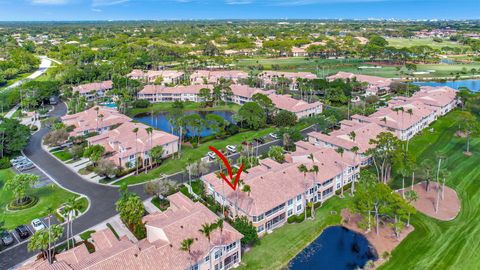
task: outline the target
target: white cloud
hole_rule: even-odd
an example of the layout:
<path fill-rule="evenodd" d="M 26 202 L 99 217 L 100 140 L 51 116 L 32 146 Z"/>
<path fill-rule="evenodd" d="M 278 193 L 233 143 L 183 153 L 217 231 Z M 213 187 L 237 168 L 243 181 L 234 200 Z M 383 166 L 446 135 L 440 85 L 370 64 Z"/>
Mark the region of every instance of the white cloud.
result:
<path fill-rule="evenodd" d="M 116 5 L 124 3 L 129 2 L 129 0 L 92 0 L 92 5 L 93 7 L 102 6 L 109 6 Z"/>

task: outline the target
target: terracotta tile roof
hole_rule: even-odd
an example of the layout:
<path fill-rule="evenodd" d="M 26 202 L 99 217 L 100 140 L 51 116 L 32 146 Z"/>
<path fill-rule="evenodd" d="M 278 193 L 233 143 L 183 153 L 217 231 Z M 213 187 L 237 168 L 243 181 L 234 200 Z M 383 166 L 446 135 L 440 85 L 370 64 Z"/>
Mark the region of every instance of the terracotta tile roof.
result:
<path fill-rule="evenodd" d="M 125 76 L 130 77 L 152 80 L 153 80 L 159 77 L 161 77 L 171 79 L 175 79 L 180 77 L 184 75 L 184 72 L 173 70 L 149 70 L 145 71 L 137 69 L 134 69 L 134 70 Z"/>
<path fill-rule="evenodd" d="M 388 78 L 358 74 L 351 73 L 347 72 L 339 72 L 326 78 L 329 80 L 343 79 L 343 80 L 356 78 L 358 82 L 365 82 L 371 85 L 374 85 L 378 87 L 389 87 L 392 82 L 392 80 Z"/>
<path fill-rule="evenodd" d="M 194 262 L 204 259 L 208 254 L 208 250 L 214 245 L 227 245 L 233 242 L 240 240 L 243 236 L 226 222 L 224 224 L 223 232 L 216 230 L 212 233 L 210 244 L 206 237 L 198 231 L 201 229 L 202 224 L 216 222 L 219 218 L 202 204 L 198 202 L 193 202 L 181 193 L 177 193 L 168 197 L 171 207 L 166 211 L 144 217 L 149 235 L 147 240 L 155 246 L 156 252 L 151 248 L 146 248 L 150 251 L 140 253 L 140 258 L 145 257 L 142 261 L 163 262 L 155 269 L 174 269 L 183 270 L 189 267 L 193 260 Z M 194 238 L 195 240 L 191 248 L 192 255 L 180 250 L 181 242 L 187 238 Z"/>
<path fill-rule="evenodd" d="M 213 89 L 211 85 L 197 85 L 181 86 L 169 87 L 158 85 L 145 85 L 143 89 L 138 93 L 141 94 L 199 94 L 200 90 L 200 89 L 205 88 Z"/>
<path fill-rule="evenodd" d="M 190 80 L 191 80 L 197 83 L 203 83 L 203 81 L 204 77 L 207 81 L 207 83 L 215 83 L 221 78 L 230 79 L 234 81 L 235 81 L 242 78 L 246 78 L 248 77 L 248 73 L 238 70 L 221 70 L 217 71 L 201 70 L 197 70 L 190 75 Z"/>
<path fill-rule="evenodd" d="M 219 218 L 202 204 L 193 202 L 179 192 L 168 197 L 172 206 L 166 211 L 144 217 L 147 229 L 147 239 L 141 240 L 136 245 L 125 239 L 116 240 L 109 228 L 92 234 L 96 247 L 100 244 L 101 248 L 96 248 L 94 253 L 84 254 L 76 260 L 72 260 L 68 255 L 59 254 L 55 263 L 50 265 L 46 261 L 40 260 L 26 265 L 21 268 L 27 270 L 72 270 L 111 270 L 128 269 L 151 270 L 185 270 L 197 261 L 201 260 L 206 257 L 212 245 L 227 245 L 240 240 L 243 236 L 225 221 L 223 231 L 215 230 L 212 234 L 210 243 L 204 235 L 199 232 L 202 224 L 216 222 Z M 181 242 L 188 237 L 196 239 L 191 248 L 191 256 L 186 252 L 180 250 Z M 84 244 L 64 253 L 71 253 L 78 249 L 84 249 Z"/>
<path fill-rule="evenodd" d="M 72 88 L 73 92 L 78 92 L 81 94 L 90 93 L 88 92 L 97 91 L 102 91 L 109 90 L 113 88 L 113 82 L 110 80 L 106 81 L 105 81 L 97 83 L 92 83 L 80 85 L 76 86 Z"/>
<path fill-rule="evenodd" d="M 151 136 L 147 133 L 146 129 L 150 127 L 142 123 L 126 122 L 117 128 L 93 137 L 87 139 L 90 144 L 99 144 L 103 146 L 107 149 L 112 149 L 114 152 L 111 158 L 115 163 L 120 158 L 135 154 L 137 148 L 139 153 L 147 152 L 153 147 L 157 145 L 163 145 L 178 141 L 178 137 L 169 133 L 154 129 Z M 132 131 L 136 128 L 138 128 L 137 135 Z"/>
<path fill-rule="evenodd" d="M 95 130 L 97 127 L 97 121 L 98 123 L 98 128 L 102 128 L 120 124 L 131 121 L 132 119 L 120 113 L 115 109 L 105 107 L 101 106 L 96 106 L 82 112 L 70 115 L 66 115 L 61 117 L 62 122 L 67 126 L 76 126 L 71 134 L 72 135 L 76 135 L 76 133 L 81 133 L 88 130 Z M 96 117 L 103 114 L 103 118 L 98 118 Z M 98 115 L 96 110 L 95 108 L 98 108 Z"/>
<path fill-rule="evenodd" d="M 258 75 L 259 77 L 265 79 L 263 80 L 271 81 L 271 79 L 278 77 L 284 77 L 292 80 L 295 81 L 300 78 L 305 79 L 315 79 L 318 77 L 314 74 L 309 72 L 291 72 L 271 71 L 264 71 Z"/>
<path fill-rule="evenodd" d="M 296 113 L 299 112 L 315 108 L 319 106 L 323 106 L 321 102 L 308 103 L 302 100 L 299 100 L 295 99 L 288 95 L 284 95 L 272 94 L 269 97 L 275 105 L 276 107 L 280 109 L 285 110 Z"/>
<path fill-rule="evenodd" d="M 299 142 L 297 145 L 297 151 L 291 155 L 292 162 L 280 164 L 268 158 L 260 161 L 260 165 L 249 169 L 247 172 L 242 173 L 242 180 L 251 187 L 250 195 L 242 191 L 237 192 L 223 186 L 222 180 L 214 173 L 203 176 L 202 180 L 212 185 L 215 191 L 225 197 L 231 202 L 238 202 L 237 205 L 241 211 L 249 216 L 257 216 L 295 197 L 314 185 L 314 183 L 322 183 L 332 178 L 341 173 L 341 165 L 346 166 L 353 162 L 353 156 L 346 155 L 342 158 L 334 149 L 317 147 L 305 142 Z M 308 168 L 312 168 L 312 161 L 307 157 L 311 152 L 314 155 L 315 163 L 319 168 L 319 173 L 317 176 L 309 172 L 304 180 L 304 174 L 298 171 L 299 164 L 305 164 Z M 275 189 L 271 188 L 275 185 Z"/>
<path fill-rule="evenodd" d="M 342 124 L 342 128 L 334 131 L 329 134 L 323 134 L 319 132 L 312 132 L 308 133 L 308 136 L 319 139 L 320 140 L 348 150 L 355 146 L 359 147 L 359 153 L 364 153 L 369 149 L 374 147 L 374 145 L 370 144 L 370 139 L 375 139 L 379 134 L 383 132 L 387 132 L 388 131 L 375 123 L 361 123 L 349 121 L 350 126 Z M 355 134 L 355 141 L 348 135 L 352 132 L 356 133 Z"/>
<path fill-rule="evenodd" d="M 404 102 L 392 101 L 388 107 L 381 108 L 371 115 L 367 117 L 366 116 L 356 115 L 352 116 L 352 119 L 360 119 L 361 121 L 372 122 L 376 123 L 383 127 L 387 127 L 398 130 L 406 130 L 413 126 L 420 121 L 425 118 L 434 114 L 436 110 L 434 107 L 427 105 L 422 102 L 416 101 L 408 102 Z M 403 108 L 405 111 L 394 111 L 395 108 Z M 412 115 L 406 112 L 410 109 L 412 110 Z"/>
<path fill-rule="evenodd" d="M 252 98 L 253 95 L 258 93 L 266 95 L 269 95 L 275 92 L 274 90 L 264 90 L 257 88 L 250 87 L 246 85 L 234 84 L 233 83 L 230 87 L 234 95 L 243 97 L 248 98 Z"/>

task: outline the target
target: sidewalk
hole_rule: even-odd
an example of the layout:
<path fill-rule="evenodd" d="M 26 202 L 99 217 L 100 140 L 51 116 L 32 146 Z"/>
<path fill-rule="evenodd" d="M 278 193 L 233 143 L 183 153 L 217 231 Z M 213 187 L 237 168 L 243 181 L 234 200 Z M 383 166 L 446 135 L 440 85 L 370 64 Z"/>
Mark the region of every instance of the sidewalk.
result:
<path fill-rule="evenodd" d="M 134 243 L 138 243 L 138 240 L 123 223 L 120 219 L 120 218 L 119 214 L 115 216 L 110 218 L 92 227 L 87 230 L 93 230 L 98 231 L 103 229 L 108 228 L 107 223 L 109 223 L 118 235 L 120 239 L 121 238 L 125 236 L 131 241 Z"/>
<path fill-rule="evenodd" d="M 156 212 L 160 212 L 160 211 L 151 201 L 152 198 L 148 198 L 148 199 L 143 201 L 144 206 L 146 211 L 151 214 Z"/>

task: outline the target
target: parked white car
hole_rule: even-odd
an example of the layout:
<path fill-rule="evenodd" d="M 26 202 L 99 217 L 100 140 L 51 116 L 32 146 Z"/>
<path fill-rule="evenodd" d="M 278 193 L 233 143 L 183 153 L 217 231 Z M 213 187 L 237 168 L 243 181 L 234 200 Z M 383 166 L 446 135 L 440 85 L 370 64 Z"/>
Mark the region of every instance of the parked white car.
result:
<path fill-rule="evenodd" d="M 278 139 L 278 135 L 275 133 L 270 133 L 269 136 L 275 139 Z"/>
<path fill-rule="evenodd" d="M 37 231 L 41 230 L 46 228 L 45 224 L 41 220 L 37 218 L 37 219 L 32 220 L 31 224 L 34 230 Z"/>
<path fill-rule="evenodd" d="M 229 152 L 235 153 L 237 149 L 236 150 L 236 146 L 232 145 L 227 145 L 226 148 Z"/>
<path fill-rule="evenodd" d="M 207 153 L 207 156 L 211 159 L 215 159 L 216 158 L 216 154 L 213 152 L 211 151 Z"/>

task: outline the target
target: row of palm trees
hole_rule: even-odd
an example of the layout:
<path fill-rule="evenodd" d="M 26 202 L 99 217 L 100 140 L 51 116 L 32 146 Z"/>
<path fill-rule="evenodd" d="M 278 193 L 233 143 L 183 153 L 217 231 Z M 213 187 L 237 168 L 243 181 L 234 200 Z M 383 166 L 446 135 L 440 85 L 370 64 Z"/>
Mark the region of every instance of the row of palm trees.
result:
<path fill-rule="evenodd" d="M 297 167 L 299 172 L 303 173 L 304 179 L 304 184 L 306 190 L 308 188 L 308 184 L 306 181 L 307 173 L 315 173 L 315 178 L 318 177 L 319 171 L 319 167 L 315 163 L 315 159 L 312 153 L 307 157 L 312 161 L 312 166 L 309 170 L 305 164 L 301 164 Z M 314 206 L 313 202 L 307 203 L 305 193 L 304 196 L 304 208 L 305 220 L 307 217 L 307 206 L 311 206 L 311 215 L 314 219 Z M 354 153 L 353 157 L 352 166 L 355 167 L 355 162 L 358 155 L 359 149 L 356 145 L 349 150 Z M 341 164 L 341 182 L 342 180 L 341 187 L 341 197 L 343 197 L 344 181 L 343 183 L 344 177 L 344 170 L 343 163 L 339 163 Z M 354 195 L 355 189 L 355 179 L 352 179 L 351 197 Z M 344 149 L 342 148 L 337 148 L 336 150 L 343 158 Z M 352 131 L 349 135 L 355 141 L 356 134 Z"/>
<path fill-rule="evenodd" d="M 31 238 L 27 247 L 29 251 L 39 250 L 42 251 L 44 257 L 51 265 L 54 261 L 55 251 L 55 244 L 64 233 L 64 229 L 61 225 L 53 224 L 51 222 L 55 211 L 50 205 L 46 210 L 47 228 L 36 232 Z M 73 236 L 74 238 L 73 222 L 74 218 L 80 213 L 82 205 L 75 197 L 71 197 L 64 203 L 61 213 L 66 219 L 66 232 L 67 250 L 74 247 L 74 243 Z"/>
<path fill-rule="evenodd" d="M 147 166 L 145 166 L 145 173 L 149 173 L 148 172 L 149 167 L 153 169 L 153 163 L 158 161 L 162 156 L 163 155 L 163 151 L 152 151 L 153 147 L 153 134 L 154 128 L 150 127 L 145 128 L 145 129 L 150 138 L 149 139 L 150 150 L 149 153 L 149 161 Z M 132 131 L 135 135 L 135 151 L 137 155 L 138 153 L 138 136 L 139 128 L 135 127 Z M 140 157 L 137 157 L 135 163 L 136 170 L 136 174 L 138 174 L 139 166 L 141 159 Z"/>

